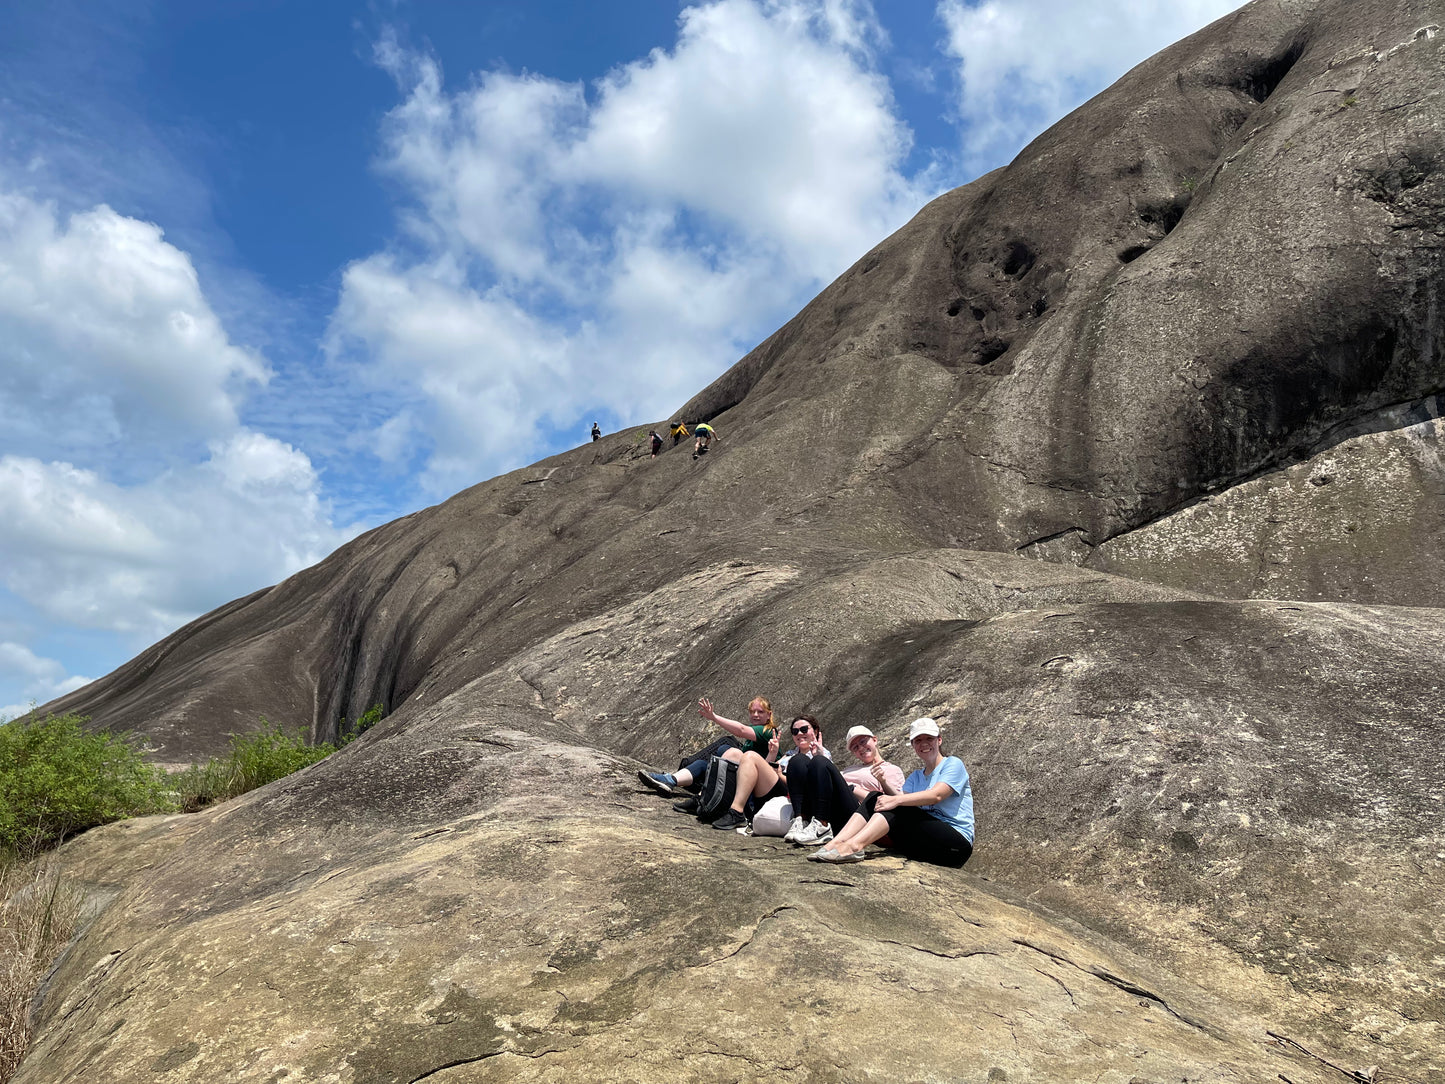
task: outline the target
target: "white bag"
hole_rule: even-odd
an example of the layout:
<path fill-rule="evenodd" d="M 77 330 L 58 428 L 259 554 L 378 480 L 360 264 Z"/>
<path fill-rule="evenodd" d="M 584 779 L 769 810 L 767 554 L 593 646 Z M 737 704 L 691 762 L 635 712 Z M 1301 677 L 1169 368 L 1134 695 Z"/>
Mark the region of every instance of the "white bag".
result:
<path fill-rule="evenodd" d="M 786 834 L 794 816 L 792 806 L 787 796 L 780 796 L 768 800 L 753 817 L 752 826 L 754 836 L 772 836 L 781 837 Z"/>

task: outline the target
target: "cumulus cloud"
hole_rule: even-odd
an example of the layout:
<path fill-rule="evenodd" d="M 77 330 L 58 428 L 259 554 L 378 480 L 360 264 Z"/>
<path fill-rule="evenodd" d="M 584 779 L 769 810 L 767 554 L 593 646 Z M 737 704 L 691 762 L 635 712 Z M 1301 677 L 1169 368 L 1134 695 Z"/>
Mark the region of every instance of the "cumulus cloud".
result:
<path fill-rule="evenodd" d="M 1081 4 L 1066 0 L 988 0 L 971 4 L 961 0 L 942 0 L 937 11 L 947 30 L 947 50 L 960 62 L 962 86 L 959 111 L 963 125 L 965 152 L 972 167 L 980 172 L 1009 162 L 1028 141 L 1149 56 L 1240 6 L 1237 0 L 1119 0 L 1106 4 Z"/>
<path fill-rule="evenodd" d="M 933 192 L 935 178 L 901 172 L 912 140 L 871 57 L 883 38 L 870 6 L 857 0 L 719 0 L 683 9 L 676 44 L 616 69 L 590 88 L 524 73 L 486 72 L 458 91 L 448 91 L 435 61 L 386 39 L 377 58 L 398 79 L 406 98 L 385 120 L 383 169 L 413 195 L 395 248 L 349 266 L 328 341 L 333 354 L 357 360 L 369 380 L 404 389 L 392 420 L 371 437 L 379 456 L 404 459 L 408 441 L 427 441 L 425 483 L 436 493 L 524 461 L 540 427 L 574 424 L 581 412 L 601 407 L 618 418 L 646 420 L 673 408 L 777 326 L 807 298 L 910 216 Z"/>
<path fill-rule="evenodd" d="M 276 581 L 324 557 L 349 535 L 330 526 L 317 493 L 317 478 L 307 456 L 292 447 L 258 433 L 242 430 L 213 445 L 208 459 L 191 467 L 169 471 L 143 484 L 123 486 L 70 464 L 9 455 L 0 458 L 0 574 L 7 589 L 49 618 L 74 626 L 119 631 L 143 644 L 221 602 Z"/>
<path fill-rule="evenodd" d="M 232 343 L 204 297 L 191 259 L 165 241 L 159 226 L 120 215 L 104 204 L 61 220 L 54 206 L 15 192 L 0 191 L 0 407 L 8 423 L 1 448 L 93 458 L 123 443 L 159 454 L 237 427 L 236 403 L 245 385 L 265 382 L 269 371 L 260 356 Z"/>
<path fill-rule="evenodd" d="M 22 641 L 50 622 L 117 636 L 133 649 L 223 602 L 278 580 L 319 559 L 354 532 L 333 527 L 312 462 L 302 451 L 240 424 L 246 394 L 264 384 L 271 372 L 259 353 L 233 342 L 207 300 L 189 255 L 168 243 L 158 226 L 119 214 L 104 204 L 63 217 L 52 203 L 0 187 L 0 407 L 7 423 L 0 430 L 0 611 L 25 611 L 24 630 L 7 632 L 0 654 L 0 697 L 48 700 L 86 682 Z"/>
<path fill-rule="evenodd" d="M 17 688 L 25 702 L 0 706 L 0 722 L 15 718 L 29 711 L 32 704 L 44 703 L 73 691 L 89 683 L 93 679 L 80 676 L 67 676 L 64 667 L 59 661 L 39 656 L 24 645 L 9 641 L 0 641 L 0 679 L 12 688 Z"/>

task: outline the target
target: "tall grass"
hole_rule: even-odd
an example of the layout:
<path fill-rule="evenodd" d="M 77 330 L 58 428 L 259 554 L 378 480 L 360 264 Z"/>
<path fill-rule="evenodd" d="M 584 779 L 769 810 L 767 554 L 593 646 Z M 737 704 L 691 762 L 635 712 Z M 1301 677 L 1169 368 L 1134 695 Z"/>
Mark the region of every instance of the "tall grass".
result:
<path fill-rule="evenodd" d="M 322 759 L 336 751 L 337 746 L 331 743 L 308 746 L 301 733 L 289 734 L 263 717 L 261 730 L 249 734 L 232 736 L 230 753 L 205 763 L 194 765 L 172 776 L 170 781 L 182 811 L 193 812 L 215 803 L 227 800 L 281 778 Z"/>
<path fill-rule="evenodd" d="M 81 920 L 84 904 L 83 895 L 61 879 L 52 856 L 23 860 L 0 853 L 0 1084 L 6 1084 L 16 1072 L 31 1039 L 30 1006 L 36 993 L 62 947 L 70 940 Z"/>
<path fill-rule="evenodd" d="M 349 743 L 384 717 L 384 707 L 378 703 L 351 723 L 339 727 L 342 736 L 339 742 L 307 745 L 303 732 L 288 733 L 279 725 L 262 718 L 262 729 L 250 734 L 232 736 L 228 754 L 188 768 L 172 776 L 170 782 L 182 812 L 193 812 L 215 803 L 227 800 L 281 778 L 322 759 Z"/>
<path fill-rule="evenodd" d="M 139 740 L 132 735 L 84 730 L 85 718 L 74 715 L 29 717 L 7 722 L 0 718 L 0 1084 L 12 1079 L 30 1041 L 29 1008 L 42 980 L 82 920 L 84 895 L 61 879 L 54 856 L 43 853 L 77 832 L 126 817 L 158 812 L 193 811 L 262 786 L 324 758 L 339 747 L 331 742 L 308 747 L 302 732 L 291 734 L 263 718 L 261 731 L 232 737 L 228 754 L 170 776 L 144 759 Z M 384 717 L 383 706 L 378 704 L 348 725 L 340 726 L 343 746 Z"/>

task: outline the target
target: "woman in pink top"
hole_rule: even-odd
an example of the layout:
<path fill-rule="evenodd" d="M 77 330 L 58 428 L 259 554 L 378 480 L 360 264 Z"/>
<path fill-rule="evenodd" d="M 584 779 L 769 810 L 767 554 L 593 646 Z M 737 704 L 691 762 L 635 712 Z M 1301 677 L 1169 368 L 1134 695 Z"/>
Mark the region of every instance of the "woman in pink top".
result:
<path fill-rule="evenodd" d="M 860 763 L 859 767 L 852 768 L 842 773 L 844 778 L 852 787 L 856 798 L 861 802 L 871 793 L 897 794 L 902 792 L 905 777 L 900 767 L 884 760 L 879 750 L 877 739 L 868 728 L 860 725 L 852 727 L 847 733 L 846 744 L 849 751 Z"/>

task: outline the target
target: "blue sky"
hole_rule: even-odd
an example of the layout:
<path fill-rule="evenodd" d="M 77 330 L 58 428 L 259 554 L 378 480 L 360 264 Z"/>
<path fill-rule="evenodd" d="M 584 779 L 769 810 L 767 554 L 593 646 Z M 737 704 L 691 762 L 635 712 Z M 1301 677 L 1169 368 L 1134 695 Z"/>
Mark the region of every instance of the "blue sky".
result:
<path fill-rule="evenodd" d="M 1009 160 L 1031 137 L 1154 52 L 1232 9 L 1229 0 L 985 1 L 750 0 L 490 3 L 237 0 L 0 0 L 0 464 L 0 718 L 80 686 L 195 616 L 310 565 L 362 530 L 442 499 L 467 485 L 581 442 L 594 418 L 608 431 L 664 417 L 759 341 L 931 197 Z"/>

